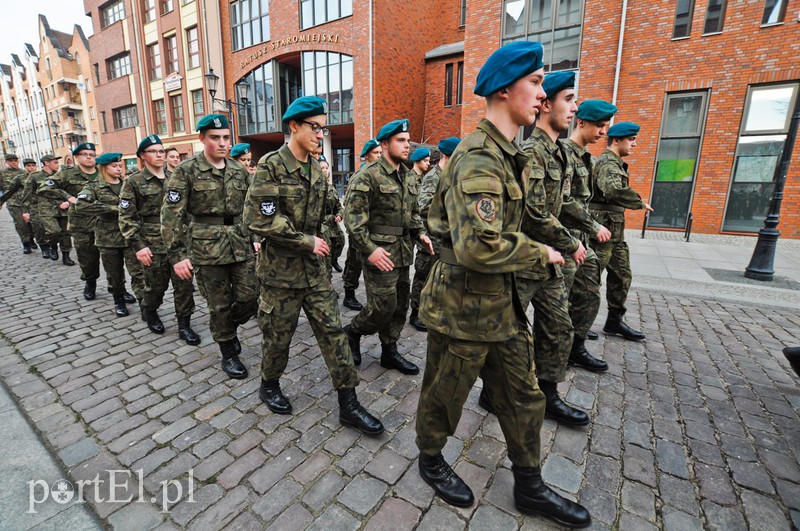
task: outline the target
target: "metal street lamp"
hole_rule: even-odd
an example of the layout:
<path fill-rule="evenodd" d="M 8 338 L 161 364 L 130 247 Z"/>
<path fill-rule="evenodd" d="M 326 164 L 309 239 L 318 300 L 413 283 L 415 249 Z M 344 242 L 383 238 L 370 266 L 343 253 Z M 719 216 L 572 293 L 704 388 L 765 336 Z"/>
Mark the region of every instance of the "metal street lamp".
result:
<path fill-rule="evenodd" d="M 238 102 L 230 99 L 216 99 L 217 87 L 220 78 L 214 73 L 213 68 L 209 68 L 209 72 L 204 76 L 206 81 L 207 89 L 212 100 L 212 102 L 216 102 L 224 104 L 233 128 L 233 136 L 234 144 L 236 141 L 236 130 L 233 109 L 235 106 L 239 112 L 243 112 L 247 115 L 250 87 L 246 77 L 234 85 Z"/>

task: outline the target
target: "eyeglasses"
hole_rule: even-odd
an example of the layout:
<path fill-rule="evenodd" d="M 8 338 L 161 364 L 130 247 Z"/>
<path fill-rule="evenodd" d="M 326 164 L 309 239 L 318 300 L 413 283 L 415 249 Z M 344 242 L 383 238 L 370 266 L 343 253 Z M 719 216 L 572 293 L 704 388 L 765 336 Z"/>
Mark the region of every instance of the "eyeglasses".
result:
<path fill-rule="evenodd" d="M 166 151 L 164 150 L 144 150 L 143 153 L 146 153 L 158 155 L 165 155 Z"/>
<path fill-rule="evenodd" d="M 330 129 L 326 127 L 322 127 L 319 125 L 313 122 L 302 120 L 302 123 L 306 124 L 310 126 L 314 134 L 318 134 L 321 130 L 324 136 L 328 136 L 330 132 Z"/>

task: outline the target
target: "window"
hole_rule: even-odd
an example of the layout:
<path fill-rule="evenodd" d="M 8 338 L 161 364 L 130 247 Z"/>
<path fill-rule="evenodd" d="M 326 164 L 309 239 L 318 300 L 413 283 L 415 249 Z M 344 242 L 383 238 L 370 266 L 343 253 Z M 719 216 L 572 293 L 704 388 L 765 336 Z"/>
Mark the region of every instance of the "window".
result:
<path fill-rule="evenodd" d="M 785 16 L 787 0 L 766 0 L 761 22 L 762 25 L 766 25 L 783 23 Z"/>
<path fill-rule="evenodd" d="M 156 18 L 156 0 L 143 0 L 144 15 L 145 23 L 153 22 Z"/>
<path fill-rule="evenodd" d="M 173 4 L 173 0 L 161 0 L 161 14 L 163 15 L 173 11 L 174 7 Z"/>
<path fill-rule="evenodd" d="M 305 29 L 341 18 L 352 16 L 353 12 L 352 6 L 353 0 L 301 0 L 301 29 Z"/>
<path fill-rule="evenodd" d="M 709 0 L 705 20 L 703 34 L 719 33 L 723 30 L 724 20 L 726 8 L 727 0 Z"/>
<path fill-rule="evenodd" d="M 452 106 L 452 97 L 453 75 L 453 63 L 448 63 L 445 67 L 444 94 L 444 106 Z"/>
<path fill-rule="evenodd" d="M 463 98 L 463 79 L 464 65 L 463 61 L 457 62 L 456 96 L 456 105 L 461 105 Z"/>
<path fill-rule="evenodd" d="M 693 187 L 696 175 L 706 114 L 708 95 L 708 91 L 667 94 L 663 114 L 653 188 L 651 196 L 654 212 L 650 214 L 649 225 L 654 227 L 685 228 L 690 206 Z"/>
<path fill-rule="evenodd" d="M 194 1 L 195 0 L 182 0 L 181 6 L 182 5 L 187 5 Z"/>
<path fill-rule="evenodd" d="M 198 29 L 196 26 L 186 30 L 186 38 L 188 50 L 188 62 L 187 69 L 198 68 L 200 65 L 200 51 L 198 37 Z"/>
<path fill-rule="evenodd" d="M 96 85 L 100 83 L 100 78 L 99 65 L 100 64 L 96 63 L 93 65 L 93 69 L 95 78 Z"/>
<path fill-rule="evenodd" d="M 107 132 L 106 116 L 106 112 L 101 110 L 100 114 L 101 120 L 101 124 L 102 132 L 105 133 Z"/>
<path fill-rule="evenodd" d="M 248 105 L 249 109 L 247 113 L 239 111 L 240 134 L 249 134 L 279 131 L 281 126 L 280 120 L 276 120 L 273 63 L 270 61 L 254 69 L 247 78 L 250 88 L 251 99 Z M 310 88 L 306 88 L 307 94 L 313 94 Z"/>
<path fill-rule="evenodd" d="M 328 124 L 353 123 L 353 60 L 351 56 L 336 53 L 324 52 L 303 52 L 302 59 L 304 73 L 303 90 L 306 95 L 316 95 L 328 101 Z"/>
<path fill-rule="evenodd" d="M 100 7 L 101 14 L 102 26 L 104 28 L 116 22 L 125 18 L 124 8 L 124 4 L 123 0 L 115 0 Z"/>
<path fill-rule="evenodd" d="M 798 83 L 776 85 L 751 86 L 748 91 L 734 164 L 723 230 L 741 232 L 756 232 L 762 228 L 765 217 L 768 211 L 774 189 L 774 176 L 783 151 L 791 119 L 791 113 L 795 106 L 800 87 Z"/>
<path fill-rule="evenodd" d="M 131 74 L 131 62 L 129 53 L 125 53 L 111 58 L 107 60 L 107 67 L 109 79 L 115 79 L 119 77 Z"/>
<path fill-rule="evenodd" d="M 694 0 L 678 0 L 677 3 L 674 22 L 672 39 L 682 38 L 690 36 L 692 19 L 694 8 Z"/>
<path fill-rule="evenodd" d="M 461 27 L 465 26 L 466 21 L 467 7 L 467 0 L 460 0 L 460 7 L 459 26 Z"/>
<path fill-rule="evenodd" d="M 162 69 L 160 53 L 160 47 L 158 43 L 155 43 L 147 46 L 150 81 L 162 79 Z"/>
<path fill-rule="evenodd" d="M 115 129 L 121 129 L 133 127 L 138 125 L 138 118 L 136 104 L 123 107 L 112 110 Z"/>
<path fill-rule="evenodd" d="M 89 110 L 90 114 L 90 118 L 91 120 L 95 120 L 96 118 L 95 108 L 94 107 L 90 107 Z"/>
<path fill-rule="evenodd" d="M 169 74 L 179 71 L 179 65 L 177 43 L 177 35 L 172 35 L 168 37 L 165 37 L 166 61 L 166 73 Z"/>
<path fill-rule="evenodd" d="M 546 71 L 553 71 L 578 68 L 583 12 L 583 0 L 504 0 L 503 35 L 503 44 L 523 40 L 542 42 L 545 53 L 544 62 Z"/>
<path fill-rule="evenodd" d="M 167 122 L 165 102 L 162 98 L 154 101 L 153 104 L 156 134 L 161 135 L 167 135 L 168 132 L 167 127 Z"/>
<path fill-rule="evenodd" d="M 173 132 L 176 133 L 185 131 L 184 112 L 183 107 L 182 94 L 170 96 L 170 104 L 172 111 L 172 118 Z"/>
<path fill-rule="evenodd" d="M 203 90 L 195 90 L 191 92 L 192 106 L 192 110 L 195 122 L 195 128 L 200 118 L 202 118 L 205 114 L 204 107 L 203 94 Z"/>
<path fill-rule="evenodd" d="M 234 51 L 256 45 L 270 40 L 269 15 L 269 0 L 238 0 L 231 3 L 231 22 L 232 44 Z"/>

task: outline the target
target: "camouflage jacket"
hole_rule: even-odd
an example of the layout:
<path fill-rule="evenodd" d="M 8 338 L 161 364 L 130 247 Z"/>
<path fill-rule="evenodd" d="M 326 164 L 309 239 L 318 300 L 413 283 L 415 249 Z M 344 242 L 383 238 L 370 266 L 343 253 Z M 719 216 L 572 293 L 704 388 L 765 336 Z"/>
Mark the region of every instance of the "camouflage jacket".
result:
<path fill-rule="evenodd" d="M 584 233 L 594 237 L 602 226 L 594 220 L 589 212 L 588 205 L 591 199 L 593 184 L 592 179 L 593 163 L 591 154 L 586 150 L 570 139 L 566 139 L 561 143 L 568 165 L 572 167 L 572 180 L 570 190 L 570 194 L 576 209 L 579 205 L 584 213 L 579 220 L 565 214 L 563 210 L 559 220 L 569 229 L 571 234 L 577 238 L 582 238 Z"/>
<path fill-rule="evenodd" d="M 490 122 L 484 119 L 478 124 L 477 129 L 461 142 L 450 159 L 431 203 L 428 221 L 431 233 L 441 240 L 440 259 L 433 267 L 420 300 L 420 316 L 431 329 L 458 339 L 485 342 L 503 341 L 518 333 L 518 327 L 528 321 L 515 290 L 514 272 L 536 267 L 543 272 L 548 261 L 547 248 L 521 232 L 521 224 L 526 205 L 525 198 L 530 170 L 529 158 L 515 143 L 510 141 Z"/>
<path fill-rule="evenodd" d="M 624 209 L 638 210 L 644 208 L 644 203 L 639 194 L 629 187 L 628 165 L 617 155 L 607 148 L 604 153 L 597 159 L 594 170 L 594 184 L 593 195 L 590 205 L 590 212 L 597 221 L 608 228 L 612 234 L 610 242 L 624 241 L 624 224 L 625 218 Z"/>
<path fill-rule="evenodd" d="M 0 204 L 7 204 L 12 207 L 20 207 L 22 204 L 23 191 L 26 178 L 28 174 L 24 169 L 12 169 L 7 167 L 0 171 L 0 190 L 2 190 L 2 195 L 0 195 Z"/>
<path fill-rule="evenodd" d="M 265 240 L 266 245 L 262 245 L 258 266 L 259 277 L 265 285 L 284 288 L 304 288 L 314 286 L 329 279 L 323 257 L 313 254 L 315 236 L 320 237 L 325 214 L 328 184 L 317 160 L 311 160 L 311 176 L 307 175 L 286 144 L 278 150 L 267 154 L 260 159 L 252 188 L 248 192 L 244 210 L 244 219 L 249 232 L 259 239 Z"/>
<path fill-rule="evenodd" d="M 249 175 L 243 165 L 230 159 L 225 159 L 225 168 L 218 169 L 211 165 L 201 152 L 180 164 L 166 182 L 166 196 L 161 209 L 161 233 L 171 261 L 176 262 L 189 258 L 194 265 L 222 265 L 253 260 L 253 254 L 249 234 L 241 219 L 246 194 L 248 189 Z"/>
<path fill-rule="evenodd" d="M 414 243 L 425 232 L 419 214 L 417 201 L 418 189 L 414 175 L 409 174 L 402 165 L 396 171 L 385 158 L 381 158 L 365 166 L 352 178 L 346 200 L 344 221 L 350 237 L 349 242 L 365 256 L 369 256 L 379 246 L 385 248 L 390 254 L 395 267 L 407 267 L 412 264 Z"/>
<path fill-rule="evenodd" d="M 47 173 L 43 169 L 29 175 L 24 192 L 23 199 L 23 210 L 34 212 L 40 216 L 54 216 L 59 217 L 67 215 L 66 211 L 59 208 L 59 204 L 64 201 L 58 201 L 46 198 L 38 193 L 39 189 L 45 186 L 52 186 L 55 184 L 56 174 Z M 29 207 L 27 210 L 25 206 Z"/>
<path fill-rule="evenodd" d="M 437 163 L 426 173 L 422 180 L 418 197 L 418 205 L 421 218 L 424 226 L 428 232 L 434 247 L 435 252 L 438 254 L 439 245 L 440 243 L 437 237 L 430 233 L 427 219 L 429 213 L 431 202 L 435 193 L 441 178 L 442 170 Z"/>
<path fill-rule="evenodd" d="M 150 172 L 147 168 L 143 169 L 128 176 L 124 183 L 120 194 L 119 211 L 119 224 L 120 230 L 128 245 L 136 252 L 147 247 L 154 254 L 162 255 L 167 253 L 161 234 L 160 216 L 164 193 L 164 182 Z M 169 172 L 165 169 L 166 180 L 171 176 Z"/>
<path fill-rule="evenodd" d="M 128 247 L 119 228 L 119 208 L 120 196 L 100 174 L 98 179 L 86 185 L 77 195 L 76 212 L 80 215 L 96 218 L 95 235 L 95 245 L 99 248 L 123 248 Z"/>
<path fill-rule="evenodd" d="M 92 174 L 86 174 L 77 166 L 63 168 L 50 180 L 43 183 L 37 190 L 38 197 L 46 199 L 47 208 L 40 208 L 40 214 L 44 216 L 62 217 L 66 214 L 58 205 L 72 197 L 76 197 L 89 183 L 96 181 L 99 177 L 99 170 Z M 95 216 L 76 215 L 74 205 L 70 205 L 68 212 L 68 230 L 72 232 L 94 232 Z"/>

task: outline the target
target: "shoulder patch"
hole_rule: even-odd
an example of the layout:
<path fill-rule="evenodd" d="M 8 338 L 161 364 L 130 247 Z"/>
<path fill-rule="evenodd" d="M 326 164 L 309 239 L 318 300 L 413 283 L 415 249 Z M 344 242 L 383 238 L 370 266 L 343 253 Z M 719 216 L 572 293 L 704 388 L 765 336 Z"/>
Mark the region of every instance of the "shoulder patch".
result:
<path fill-rule="evenodd" d="M 260 212 L 265 216 L 271 216 L 275 214 L 276 210 L 276 205 L 274 200 L 264 200 L 260 202 Z"/>
<path fill-rule="evenodd" d="M 90 194 L 82 193 L 77 196 L 78 199 L 88 199 L 89 195 Z"/>
<path fill-rule="evenodd" d="M 181 199 L 181 192 L 177 190 L 169 190 L 167 197 L 167 201 L 171 203 L 178 203 Z"/>
<path fill-rule="evenodd" d="M 52 179 L 46 179 L 44 182 L 45 185 L 49 186 L 53 186 L 55 183 L 56 182 Z"/>
<path fill-rule="evenodd" d="M 478 215 L 483 221 L 492 222 L 496 217 L 496 206 L 495 199 L 487 196 L 482 196 L 476 204 L 476 210 Z"/>
<path fill-rule="evenodd" d="M 128 209 L 130 206 L 130 201 L 127 199 L 121 199 L 119 205 L 120 208 L 123 209 Z"/>

